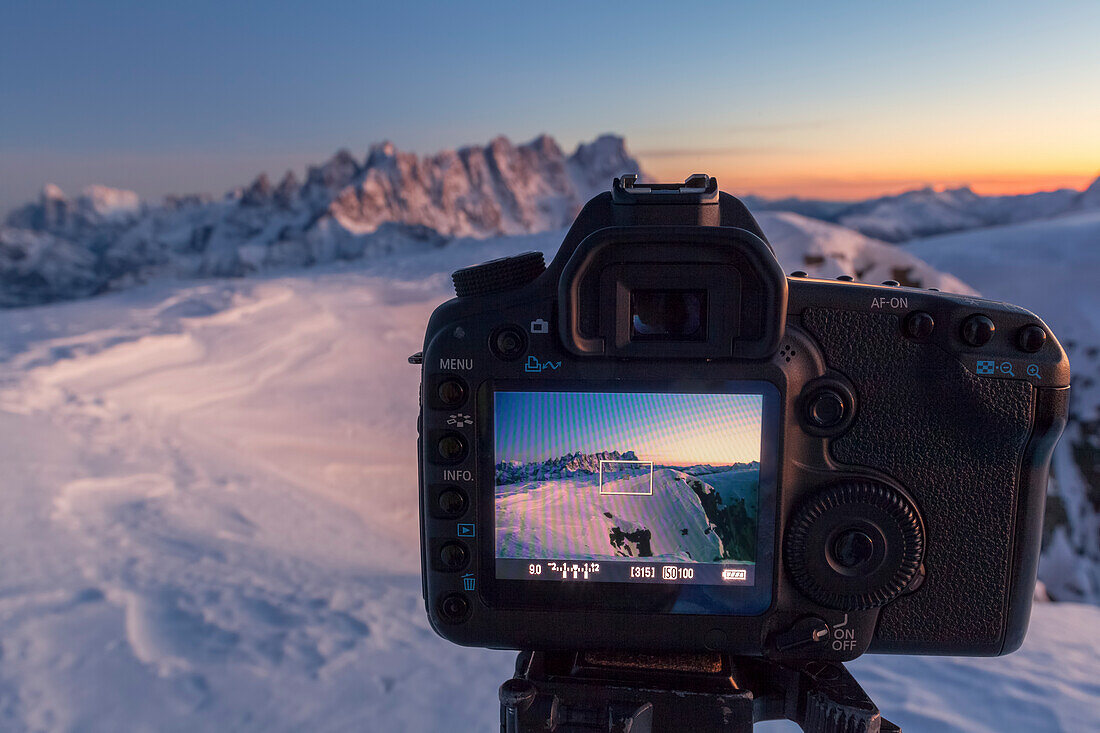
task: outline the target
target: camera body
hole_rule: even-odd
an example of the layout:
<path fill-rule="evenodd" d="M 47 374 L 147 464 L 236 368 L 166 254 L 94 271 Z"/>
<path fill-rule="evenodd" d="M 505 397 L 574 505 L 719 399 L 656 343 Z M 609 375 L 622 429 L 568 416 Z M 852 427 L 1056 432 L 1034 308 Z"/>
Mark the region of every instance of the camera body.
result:
<path fill-rule="evenodd" d="M 1037 566 L 1049 462 L 1068 412 L 1069 364 L 1057 339 L 1035 314 L 1009 304 L 915 288 L 785 276 L 755 220 L 739 200 L 719 192 L 714 178 L 698 175 L 681 184 L 640 185 L 628 175 L 584 206 L 549 266 L 534 252 L 455 272 L 456 298 L 439 306 L 428 323 L 423 352 L 418 452 L 424 597 L 432 627 L 444 638 L 468 646 L 545 650 L 721 651 L 742 655 L 846 661 L 866 652 L 996 655 L 1016 650 L 1026 631 Z"/>

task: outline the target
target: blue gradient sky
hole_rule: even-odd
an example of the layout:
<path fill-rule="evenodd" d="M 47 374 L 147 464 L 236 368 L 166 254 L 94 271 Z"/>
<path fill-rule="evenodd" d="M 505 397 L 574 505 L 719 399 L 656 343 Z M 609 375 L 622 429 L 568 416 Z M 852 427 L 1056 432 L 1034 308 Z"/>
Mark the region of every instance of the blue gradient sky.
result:
<path fill-rule="evenodd" d="M 72 192 L 94 181 L 134 189 L 147 196 L 193 191 L 221 192 L 265 170 L 274 175 L 324 159 L 343 146 L 362 156 L 371 142 L 386 139 L 420 152 L 485 141 L 500 132 L 520 142 L 547 131 L 567 148 L 607 130 L 622 133 L 648 170 L 668 179 L 706 168 L 730 191 L 853 197 L 929 183 L 971 182 L 986 192 L 1084 184 L 1100 170 L 1100 2 L 1057 2 L 791 3 L 725 4 L 485 3 L 59 2 L 7 0 L 0 8 L 0 212 L 32 196 L 49 180 Z"/>
<path fill-rule="evenodd" d="M 495 461 L 539 462 L 574 452 L 634 451 L 639 459 L 683 466 L 705 463 L 717 465 L 760 460 L 763 399 L 760 395 L 704 394 L 518 392 L 496 392 L 495 397 Z"/>

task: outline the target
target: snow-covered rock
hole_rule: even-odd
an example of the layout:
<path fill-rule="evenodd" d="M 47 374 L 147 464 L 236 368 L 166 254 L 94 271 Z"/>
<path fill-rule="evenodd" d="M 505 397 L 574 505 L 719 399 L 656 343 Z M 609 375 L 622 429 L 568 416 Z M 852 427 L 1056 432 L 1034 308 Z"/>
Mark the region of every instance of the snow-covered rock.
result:
<path fill-rule="evenodd" d="M 1100 209 L 1100 178 L 1097 178 L 1074 202 L 1074 208 L 1080 210 L 1085 210 Z"/>
<path fill-rule="evenodd" d="M 32 248 L 37 255 L 29 259 L 0 258 L 0 304 L 23 305 L 84 296 L 126 286 L 163 273 L 181 276 L 239 276 L 266 270 L 369 257 L 393 250 L 401 239 L 411 248 L 440 245 L 452 237 L 483 237 L 555 230 L 568 225 L 585 201 L 597 191 L 606 189 L 613 177 L 641 169 L 620 137 L 605 135 L 567 155 L 551 137 L 544 135 L 519 146 L 500 136 L 483 147 L 474 146 L 424 156 L 398 151 L 390 142 L 373 145 L 362 161 L 343 149 L 323 164 L 309 168 L 304 184 L 290 171 L 274 186 L 265 173 L 219 200 L 199 196 L 170 198 L 158 205 L 143 205 L 134 193 L 94 185 L 71 201 L 55 186 L 46 186 L 38 201 L 15 210 L 8 218 L 2 241 L 13 257 Z M 83 273 L 72 271 L 80 261 Z"/>

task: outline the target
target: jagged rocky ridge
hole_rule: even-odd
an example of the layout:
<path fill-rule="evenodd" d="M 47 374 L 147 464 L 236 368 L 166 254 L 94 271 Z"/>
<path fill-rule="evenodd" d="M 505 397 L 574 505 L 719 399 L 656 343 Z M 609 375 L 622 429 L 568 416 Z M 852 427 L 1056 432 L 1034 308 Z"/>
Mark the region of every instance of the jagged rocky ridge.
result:
<path fill-rule="evenodd" d="M 537 481 L 568 478 L 578 475 L 594 475 L 599 473 L 601 460 L 620 461 L 641 461 L 633 450 L 623 451 L 602 451 L 594 453 L 575 452 L 540 462 L 515 462 L 501 461 L 496 464 L 496 485 L 500 486 L 530 481 Z M 654 463 L 653 469 L 672 468 L 684 473 L 699 476 L 741 468 L 759 468 L 759 463 L 755 461 L 725 466 L 714 466 L 707 464 L 699 464 L 688 467 L 670 466 Z M 629 466 L 621 466 L 616 468 L 616 473 L 625 474 L 633 471 Z M 648 464 L 643 470 L 649 471 Z"/>
<path fill-rule="evenodd" d="M 17 306 L 84 297 L 124 286 L 162 272 L 185 276 L 239 276 L 279 267 L 296 267 L 442 245 L 454 237 L 481 237 L 542 231 L 567 226 L 586 200 L 606 187 L 614 176 L 641 169 L 619 136 L 605 135 L 566 155 L 551 137 L 544 135 L 519 146 L 500 136 L 483 147 L 474 146 L 423 156 L 397 151 L 391 143 L 375 144 L 362 160 L 343 149 L 323 165 L 310 168 L 303 182 L 290 171 L 276 184 L 265 175 L 217 200 L 202 196 L 172 197 L 157 205 L 142 203 L 134 193 L 95 186 L 70 200 L 56 186 L 46 186 L 39 200 L 13 211 L 0 231 L 0 306 Z"/>
<path fill-rule="evenodd" d="M 634 451 L 603 451 L 587 454 L 579 452 L 570 453 L 560 457 L 539 462 L 520 463 L 503 461 L 496 464 L 496 482 L 498 486 L 522 482 L 567 478 L 580 474 L 587 475 L 599 474 L 600 460 L 631 461 L 639 460 Z"/>

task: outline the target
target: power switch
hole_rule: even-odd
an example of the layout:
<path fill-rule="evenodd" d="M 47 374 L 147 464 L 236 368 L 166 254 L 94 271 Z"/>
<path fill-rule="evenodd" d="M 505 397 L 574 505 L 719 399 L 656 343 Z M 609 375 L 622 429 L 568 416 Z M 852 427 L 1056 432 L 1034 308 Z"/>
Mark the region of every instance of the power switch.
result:
<path fill-rule="evenodd" d="M 810 646 L 824 641 L 828 639 L 830 629 L 825 621 L 816 617 L 805 617 L 798 620 L 788 629 L 775 635 L 772 641 L 778 651 L 786 651 L 797 648 Z"/>

